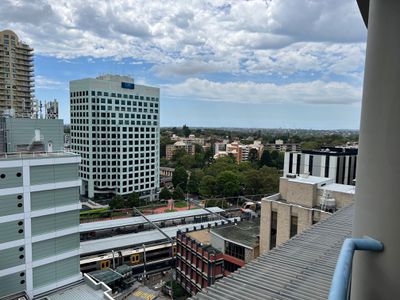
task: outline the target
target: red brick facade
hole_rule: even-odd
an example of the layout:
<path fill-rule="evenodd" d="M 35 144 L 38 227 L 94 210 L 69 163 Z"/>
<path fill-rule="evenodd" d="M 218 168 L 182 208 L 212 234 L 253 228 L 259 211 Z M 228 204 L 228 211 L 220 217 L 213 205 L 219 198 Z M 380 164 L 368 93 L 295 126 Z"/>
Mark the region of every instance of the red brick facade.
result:
<path fill-rule="evenodd" d="M 218 279 L 223 277 L 224 270 L 223 265 L 224 261 L 222 253 L 211 247 L 206 245 L 202 245 L 182 232 L 178 232 L 176 241 L 177 243 L 176 268 L 176 279 L 185 290 L 192 295 L 194 295 L 202 289 L 212 285 Z"/>

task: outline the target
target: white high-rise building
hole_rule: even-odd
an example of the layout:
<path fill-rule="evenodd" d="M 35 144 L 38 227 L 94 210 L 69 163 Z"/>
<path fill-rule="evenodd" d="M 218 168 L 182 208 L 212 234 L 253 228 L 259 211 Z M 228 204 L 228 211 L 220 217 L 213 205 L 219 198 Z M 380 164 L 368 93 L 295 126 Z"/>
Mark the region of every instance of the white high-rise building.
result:
<path fill-rule="evenodd" d="M 133 79 L 127 76 L 105 75 L 94 78 L 70 81 L 71 121 L 71 142 L 72 150 L 81 155 L 80 175 L 82 179 L 82 186 L 81 193 L 91 198 L 96 194 L 129 194 L 133 192 L 137 192 L 144 196 L 148 195 L 151 201 L 154 197 L 159 187 L 159 98 L 160 92 L 159 88 L 133 84 Z"/>

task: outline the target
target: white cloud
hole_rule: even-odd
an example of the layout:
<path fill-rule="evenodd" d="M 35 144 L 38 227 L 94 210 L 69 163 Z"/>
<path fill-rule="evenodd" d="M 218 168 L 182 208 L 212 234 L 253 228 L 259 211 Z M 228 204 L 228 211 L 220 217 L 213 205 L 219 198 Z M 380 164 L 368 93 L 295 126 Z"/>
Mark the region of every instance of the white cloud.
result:
<path fill-rule="evenodd" d="M 325 82 L 317 80 L 309 82 L 293 83 L 280 85 L 269 83 L 239 82 L 229 82 L 223 83 L 211 81 L 205 79 L 191 78 L 179 84 L 168 85 L 162 88 L 165 97 L 186 100 L 217 101 L 243 103 L 293 103 L 316 104 L 352 104 L 360 102 L 361 98 L 361 86 L 354 86 L 347 83 L 339 82 Z"/>
<path fill-rule="evenodd" d="M 45 89 L 56 89 L 65 88 L 65 83 L 57 80 L 47 78 L 41 75 L 36 75 L 35 78 L 35 86 L 36 88 Z"/>
<path fill-rule="evenodd" d="M 154 64 L 159 75 L 164 76 L 219 72 L 256 74 L 261 73 L 277 73 L 292 74 L 296 72 L 317 70 L 321 67 L 329 72 L 342 75 L 360 68 L 363 63 L 364 51 L 357 51 L 364 42 L 366 32 L 356 5 L 356 1 L 340 0 L 335 1 L 299 0 L 272 0 L 226 1 L 222 0 L 204 1 L 175 1 L 117 0 L 113 1 L 81 0 L 58 1 L 54 0 L 1 0 L 0 5 L 0 27 L 13 29 L 34 47 L 37 54 L 49 55 L 61 58 L 72 58 L 80 56 L 130 58 Z"/>

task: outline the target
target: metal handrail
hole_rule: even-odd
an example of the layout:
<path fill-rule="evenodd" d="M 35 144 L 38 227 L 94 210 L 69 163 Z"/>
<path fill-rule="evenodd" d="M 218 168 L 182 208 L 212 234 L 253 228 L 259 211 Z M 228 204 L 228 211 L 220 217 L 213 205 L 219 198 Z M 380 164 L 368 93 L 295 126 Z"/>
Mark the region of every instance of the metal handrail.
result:
<path fill-rule="evenodd" d="M 384 247 L 381 242 L 371 238 L 349 238 L 344 241 L 342 246 L 340 254 L 337 262 L 334 274 L 329 295 L 329 300 L 344 300 L 348 299 L 349 292 L 350 278 L 351 274 L 353 257 L 356 250 L 372 251 L 377 252 L 383 251 Z"/>

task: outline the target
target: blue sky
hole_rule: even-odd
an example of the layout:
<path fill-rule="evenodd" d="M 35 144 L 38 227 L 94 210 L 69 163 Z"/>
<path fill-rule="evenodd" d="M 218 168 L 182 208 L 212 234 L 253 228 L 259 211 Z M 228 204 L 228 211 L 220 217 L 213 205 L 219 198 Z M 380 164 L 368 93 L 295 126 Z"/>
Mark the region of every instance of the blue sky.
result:
<path fill-rule="evenodd" d="M 336 129 L 345 128 L 358 129 L 359 124 L 366 32 L 355 1 L 341 0 L 311 0 L 189 1 L 84 1 L 72 0 L 65 2 L 45 0 L 19 1 L 3 0 L 0 4 L 0 28 L 13 30 L 35 49 L 35 69 L 36 97 L 43 102 L 57 97 L 60 102 L 61 117 L 69 123 L 68 81 L 107 73 L 132 75 L 137 83 L 161 87 L 161 126 L 168 126 L 239 127 Z"/>

